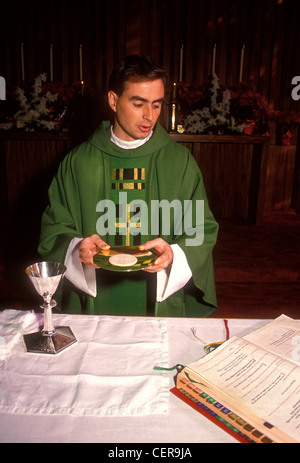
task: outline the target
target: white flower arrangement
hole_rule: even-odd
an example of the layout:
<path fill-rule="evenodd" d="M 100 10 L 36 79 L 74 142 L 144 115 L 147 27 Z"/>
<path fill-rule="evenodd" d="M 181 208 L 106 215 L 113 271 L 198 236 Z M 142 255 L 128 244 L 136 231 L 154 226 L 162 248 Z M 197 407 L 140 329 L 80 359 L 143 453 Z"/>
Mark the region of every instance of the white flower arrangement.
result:
<path fill-rule="evenodd" d="M 15 96 L 20 108 L 14 115 L 12 121 L 6 122 L 0 124 L 0 129 L 5 130 L 10 130 L 14 128 L 29 131 L 37 129 L 44 129 L 51 131 L 57 127 L 58 121 L 51 120 L 49 116 L 51 112 L 50 106 L 57 101 L 58 93 L 54 94 L 48 91 L 43 95 L 43 84 L 47 79 L 47 73 L 43 73 L 35 78 L 29 102 L 23 89 L 18 86 L 15 91 Z"/>
<path fill-rule="evenodd" d="M 204 133 L 211 134 L 219 134 L 225 132 L 235 132 L 242 133 L 246 126 L 246 124 L 237 124 L 234 118 L 230 113 L 230 101 L 231 97 L 230 92 L 227 88 L 222 94 L 222 100 L 218 103 L 218 90 L 220 89 L 219 80 L 215 72 L 212 77 L 211 99 L 210 106 L 195 110 L 184 119 L 184 124 L 187 133 L 198 134 Z"/>

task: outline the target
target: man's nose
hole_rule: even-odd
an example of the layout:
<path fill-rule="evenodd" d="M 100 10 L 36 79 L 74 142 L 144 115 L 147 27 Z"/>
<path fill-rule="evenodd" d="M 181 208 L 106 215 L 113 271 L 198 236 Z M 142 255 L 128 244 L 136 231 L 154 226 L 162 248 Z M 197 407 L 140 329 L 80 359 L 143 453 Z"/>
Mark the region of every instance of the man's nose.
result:
<path fill-rule="evenodd" d="M 144 108 L 144 113 L 143 115 L 144 119 L 149 120 L 147 121 L 152 121 L 153 117 L 153 109 L 151 105 L 145 105 Z"/>

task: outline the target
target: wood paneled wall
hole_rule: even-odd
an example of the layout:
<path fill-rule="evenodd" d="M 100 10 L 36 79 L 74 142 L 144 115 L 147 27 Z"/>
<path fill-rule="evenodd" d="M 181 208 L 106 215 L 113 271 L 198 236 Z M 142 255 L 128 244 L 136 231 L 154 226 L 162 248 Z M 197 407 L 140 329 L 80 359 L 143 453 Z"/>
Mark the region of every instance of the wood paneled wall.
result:
<path fill-rule="evenodd" d="M 254 223 L 260 223 L 265 209 L 265 185 L 271 192 L 271 198 L 266 201 L 272 206 L 275 183 L 279 184 L 277 198 L 291 198 L 291 191 L 289 182 L 291 177 L 284 174 L 288 171 L 285 160 L 281 160 L 284 168 L 282 176 L 278 179 L 274 175 L 268 176 L 267 168 L 260 167 L 266 164 L 264 152 L 265 137 L 229 136 L 211 136 L 171 135 L 174 140 L 186 146 L 192 153 L 202 172 L 210 206 L 217 219 L 222 218 L 248 219 Z M 0 217 L 6 216 L 18 220 L 36 217 L 40 218 L 48 203 L 48 189 L 59 163 L 70 149 L 77 144 L 74 139 L 67 136 L 57 136 L 41 134 L 28 133 L 15 134 L 10 137 L 0 136 L 0 159 L 0 174 L 1 178 L 0 187 Z M 294 147 L 280 147 L 284 148 L 296 148 Z M 283 150 L 285 155 L 288 150 Z"/>
<path fill-rule="evenodd" d="M 6 78 L 7 85 L 21 84 L 20 43 L 24 42 L 25 77 L 28 82 L 41 72 L 49 72 L 49 46 L 53 42 L 54 80 L 67 84 L 79 80 L 79 45 L 83 45 L 83 77 L 85 82 L 105 93 L 108 77 L 114 63 L 126 54 L 135 53 L 148 54 L 166 67 L 171 81 L 178 81 L 180 48 L 184 44 L 183 80 L 207 83 L 211 71 L 212 47 L 217 44 L 216 63 L 216 72 L 222 84 L 231 86 L 238 82 L 241 48 L 245 43 L 245 52 L 243 81 L 254 84 L 276 109 L 287 110 L 299 110 L 299 103 L 291 98 L 291 78 L 300 74 L 300 30 L 298 23 L 300 12 L 300 3 L 291 0 L 111 0 L 104 2 L 97 0 L 73 1 L 59 0 L 37 1 L 33 0 L 19 1 L 10 0 L 1 4 L 0 53 L 0 74 Z"/>

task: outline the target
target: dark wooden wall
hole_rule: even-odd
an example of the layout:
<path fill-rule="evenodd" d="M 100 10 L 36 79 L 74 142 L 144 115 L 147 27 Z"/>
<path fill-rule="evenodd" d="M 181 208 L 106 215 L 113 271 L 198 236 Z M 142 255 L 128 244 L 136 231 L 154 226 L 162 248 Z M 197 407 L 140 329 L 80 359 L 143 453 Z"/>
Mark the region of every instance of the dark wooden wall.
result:
<path fill-rule="evenodd" d="M 21 83 L 20 44 L 24 43 L 25 76 L 28 83 L 41 72 L 49 72 L 49 45 L 53 43 L 54 80 L 68 84 L 79 80 L 79 45 L 83 45 L 83 77 L 85 82 L 105 93 L 108 76 L 114 63 L 126 54 L 135 53 L 148 54 L 166 67 L 171 81 L 178 81 L 180 48 L 184 44 L 183 80 L 207 83 L 211 70 L 212 48 L 216 43 L 216 72 L 222 84 L 232 86 L 238 82 L 241 48 L 245 43 L 245 52 L 243 81 L 254 84 L 276 109 L 287 110 L 299 110 L 299 104 L 291 98 L 291 81 L 293 76 L 300 74 L 300 30 L 298 22 L 300 15 L 300 2 L 291 0 L 112 0 L 106 2 L 95 0 L 68 1 L 64 0 L 32 1 L 9 1 L 1 3 L 0 53 L 0 74 L 6 78 L 7 85 Z"/>

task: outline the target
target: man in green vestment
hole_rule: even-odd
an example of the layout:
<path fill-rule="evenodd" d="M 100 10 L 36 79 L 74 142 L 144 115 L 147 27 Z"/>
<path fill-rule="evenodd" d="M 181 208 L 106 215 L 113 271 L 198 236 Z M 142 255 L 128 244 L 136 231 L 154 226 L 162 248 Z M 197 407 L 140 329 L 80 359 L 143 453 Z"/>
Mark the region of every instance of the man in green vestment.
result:
<path fill-rule="evenodd" d="M 142 316 L 148 315 L 182 317 L 205 317 L 210 315 L 217 307 L 212 254 L 218 231 L 218 226 L 209 208 L 201 172 L 188 149 L 174 142 L 158 122 L 165 95 L 166 77 L 165 71 L 147 58 L 135 55 L 123 59 L 114 69 L 109 81 L 108 102 L 114 114 L 114 123 L 103 122 L 90 139 L 71 151 L 62 162 L 49 190 L 49 205 L 43 214 L 39 252 L 43 259 L 64 262 L 67 267 L 59 298 L 59 306 L 62 311 L 72 313 Z M 120 246 L 139 246 L 144 250 L 154 249 L 159 256 L 152 265 L 140 271 L 130 272 L 120 272 L 105 270 L 97 267 L 93 259 L 99 249 Z"/>

